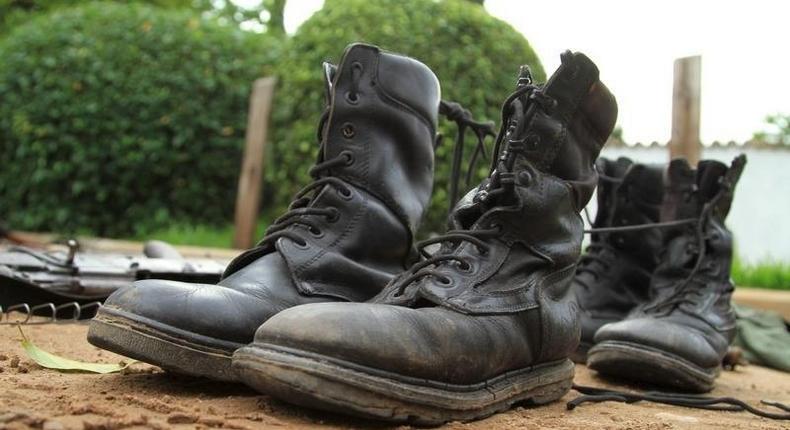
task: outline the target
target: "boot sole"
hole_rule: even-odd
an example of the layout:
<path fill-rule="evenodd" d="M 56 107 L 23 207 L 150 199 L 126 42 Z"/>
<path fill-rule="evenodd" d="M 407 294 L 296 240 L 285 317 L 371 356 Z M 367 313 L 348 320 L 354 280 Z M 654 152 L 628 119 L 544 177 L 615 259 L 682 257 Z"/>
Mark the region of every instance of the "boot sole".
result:
<path fill-rule="evenodd" d="M 510 408 L 514 403 L 523 402 L 536 405 L 548 403 L 560 398 L 570 390 L 574 374 L 574 364 L 568 359 L 509 372 L 480 383 L 469 385 L 457 385 L 403 376 L 304 351 L 264 344 L 253 344 L 236 351 L 233 358 L 233 367 L 238 380 L 260 391 L 297 405 L 366 418 L 423 425 L 437 425 L 450 421 L 468 421 L 482 418 Z"/>
<path fill-rule="evenodd" d="M 231 368 L 233 351 L 244 345 L 197 335 L 145 318 L 118 310 L 101 307 L 90 324 L 87 337 L 92 345 L 124 356 L 155 365 L 175 373 L 199 377 L 207 377 L 218 381 L 235 382 L 235 376 Z"/>
<path fill-rule="evenodd" d="M 679 356 L 654 348 L 630 342 L 616 341 L 605 341 L 595 345 L 588 353 L 587 366 L 592 369 L 604 374 L 659 386 L 677 388 L 685 391 L 702 393 L 712 390 L 714 382 L 720 371 L 720 367 L 708 368 L 701 367 Z"/>

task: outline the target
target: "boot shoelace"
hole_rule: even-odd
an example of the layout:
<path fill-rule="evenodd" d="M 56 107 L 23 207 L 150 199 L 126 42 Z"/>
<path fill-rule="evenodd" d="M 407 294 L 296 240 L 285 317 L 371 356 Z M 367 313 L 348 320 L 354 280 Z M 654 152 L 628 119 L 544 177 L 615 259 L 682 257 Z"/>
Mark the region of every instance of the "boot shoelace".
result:
<path fill-rule="evenodd" d="M 759 409 L 739 399 L 730 397 L 714 397 L 701 395 L 663 392 L 655 392 L 633 393 L 579 385 L 575 384 L 571 387 L 582 395 L 567 402 L 566 406 L 569 411 L 584 403 L 596 403 L 610 401 L 615 401 L 630 404 L 642 401 L 678 406 L 710 410 L 727 411 L 746 411 L 761 417 L 779 420 L 790 420 L 790 413 L 780 413 Z M 790 412 L 790 406 L 775 401 L 761 400 L 762 404 L 774 407 L 786 412 Z"/>
<path fill-rule="evenodd" d="M 496 140 L 493 155 L 489 186 L 475 194 L 474 201 L 490 205 L 493 199 L 512 190 L 514 182 L 512 171 L 516 156 L 528 149 L 535 149 L 521 141 L 509 140 L 507 149 L 502 150 L 502 141 L 516 129 L 511 120 L 515 108 L 514 103 L 519 98 L 524 108 L 534 105 L 548 111 L 556 107 L 556 101 L 543 93 L 542 88 L 533 84 L 528 66 L 522 66 L 516 90 L 503 102 L 502 113 L 502 124 Z M 453 281 L 438 270 L 439 265 L 449 262 L 455 263 L 461 271 L 469 270 L 472 265 L 463 257 L 455 253 L 463 242 L 468 242 L 475 246 L 481 255 L 486 255 L 490 250 L 490 245 L 485 240 L 497 237 L 502 233 L 501 225 L 493 225 L 488 228 L 478 229 L 451 230 L 442 235 L 419 242 L 417 246 L 424 260 L 412 265 L 402 278 L 397 280 L 398 286 L 395 297 L 402 295 L 408 286 L 425 277 L 435 277 L 441 284 L 448 285 Z M 434 244 L 450 244 L 454 246 L 444 252 L 441 248 L 434 255 L 427 251 L 427 247 Z M 534 113 L 534 109 L 526 109 L 527 113 L 522 121 L 529 121 Z"/>
<path fill-rule="evenodd" d="M 319 162 L 308 171 L 314 181 L 298 192 L 289 206 L 288 211 L 273 222 L 267 229 L 263 239 L 258 242 L 256 248 L 272 243 L 281 238 L 288 238 L 300 247 L 307 246 L 307 242 L 298 232 L 288 228 L 295 225 L 303 226 L 313 235 L 318 237 L 323 233 L 315 220 L 316 216 L 323 217 L 330 223 L 336 222 L 341 214 L 337 207 L 311 207 L 310 203 L 327 184 L 337 189 L 343 199 L 352 197 L 352 191 L 344 181 L 326 174 L 334 167 L 349 166 L 354 163 L 353 152 L 345 150 L 332 159 Z M 492 123 L 479 122 L 474 119 L 471 112 L 457 103 L 441 100 L 439 113 L 456 123 L 458 128 L 454 151 L 455 153 L 450 184 L 452 192 L 457 193 L 458 184 L 461 175 L 460 168 L 466 130 L 470 128 L 477 138 L 477 144 L 467 172 L 467 184 L 479 154 L 485 155 L 485 137 L 494 135 Z M 320 143 L 319 151 L 323 154 L 324 142 L 324 128 L 329 118 L 330 110 L 328 106 L 321 115 L 317 129 L 317 138 Z M 357 102 L 357 82 L 362 73 L 355 66 L 352 70 L 352 89 L 346 97 L 353 102 Z M 456 202 L 451 201 L 450 209 Z"/>
<path fill-rule="evenodd" d="M 451 212 L 458 200 L 459 186 L 465 139 L 466 129 L 470 128 L 478 140 L 468 166 L 465 177 L 465 187 L 469 188 L 477 161 L 481 155 L 486 158 L 485 138 L 489 136 L 495 137 L 493 122 L 482 122 L 474 120 L 471 112 L 456 102 L 441 100 L 438 112 L 449 120 L 455 122 L 458 128 L 453 154 L 450 183 L 448 212 Z M 441 136 L 438 137 L 436 147 L 440 145 L 442 141 Z"/>
<path fill-rule="evenodd" d="M 417 244 L 418 250 L 425 259 L 411 266 L 408 276 L 398 281 L 400 286 L 394 296 L 399 297 L 409 285 L 424 277 L 435 277 L 441 284 L 448 285 L 453 281 L 440 272 L 436 267 L 443 262 L 455 262 L 461 271 L 467 271 L 471 269 L 470 263 L 464 258 L 452 252 L 431 254 L 426 250 L 429 246 L 435 244 L 468 242 L 477 247 L 477 251 L 482 255 L 486 255 L 490 250 L 490 245 L 486 243 L 485 239 L 496 237 L 501 233 L 501 228 L 498 226 L 490 229 L 478 230 L 451 230 L 440 236 L 422 241 Z"/>

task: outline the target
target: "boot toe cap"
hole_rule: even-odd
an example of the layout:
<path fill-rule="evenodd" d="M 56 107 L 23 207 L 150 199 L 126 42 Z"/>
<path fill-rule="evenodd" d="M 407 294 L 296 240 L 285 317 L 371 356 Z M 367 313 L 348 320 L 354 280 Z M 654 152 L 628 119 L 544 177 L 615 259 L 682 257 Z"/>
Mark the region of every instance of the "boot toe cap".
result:
<path fill-rule="evenodd" d="M 256 328 L 274 312 L 266 312 L 270 308 L 265 301 L 236 290 L 217 285 L 199 284 L 162 280 L 144 280 L 120 289 L 110 296 L 104 305 L 108 312 L 118 314 L 161 331 L 168 331 L 190 333 L 235 343 L 246 343 L 250 341 Z M 183 333 L 169 333 L 179 335 Z"/>
<path fill-rule="evenodd" d="M 324 303 L 299 306 L 279 313 L 260 327 L 255 336 L 255 344 L 268 344 L 309 352 L 406 377 L 422 378 L 456 384 L 468 384 L 478 382 L 496 374 L 528 364 L 532 357 L 528 341 L 520 335 L 506 318 L 488 323 L 441 308 L 410 309 L 403 307 L 362 303 Z"/>
<path fill-rule="evenodd" d="M 721 355 L 711 343 L 706 335 L 697 329 L 658 319 L 650 318 L 635 318 L 605 325 L 598 330 L 595 336 L 595 344 L 609 341 L 622 342 L 644 346 L 680 357 L 701 367 L 710 368 L 718 366 L 721 362 Z"/>

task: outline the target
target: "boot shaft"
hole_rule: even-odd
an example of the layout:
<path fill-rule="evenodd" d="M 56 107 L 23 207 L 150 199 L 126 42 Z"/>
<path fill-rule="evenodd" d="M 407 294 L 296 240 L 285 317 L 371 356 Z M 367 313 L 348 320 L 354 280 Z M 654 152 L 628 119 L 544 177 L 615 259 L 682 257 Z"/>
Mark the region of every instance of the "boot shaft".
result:
<path fill-rule="evenodd" d="M 513 170 L 515 164 L 526 164 L 530 166 L 515 166 L 515 170 L 527 170 L 531 167 L 561 179 L 570 186 L 573 192 L 573 203 L 579 212 L 589 200 L 598 182 L 594 164 L 601 149 L 612 132 L 617 115 L 617 105 L 613 95 L 599 79 L 599 70 L 584 54 L 567 52 L 562 55 L 562 62 L 559 68 L 538 91 L 527 92 L 509 101 L 511 114 L 504 139 L 506 146 L 503 157 L 509 160 L 496 168 L 503 172 Z M 515 94 L 528 87 L 532 79 L 523 72 Z M 512 155 L 517 152 L 521 157 Z"/>
<path fill-rule="evenodd" d="M 644 229 L 602 232 L 593 232 L 590 245 L 580 260 L 574 280 L 574 288 L 579 306 L 584 312 L 582 319 L 585 341 L 590 341 L 596 329 L 606 321 L 622 318 L 634 307 L 647 301 L 652 274 L 660 260 L 663 238 L 661 229 Z M 658 222 L 663 195 L 663 177 L 667 165 L 634 164 L 630 159 L 622 157 L 617 160 L 598 159 L 597 166 L 599 172 L 598 199 L 599 205 L 593 229 L 603 229 L 644 225 Z"/>
<path fill-rule="evenodd" d="M 616 188 L 614 202 L 614 207 L 609 209 L 611 214 L 606 227 L 624 227 L 655 223 L 660 220 L 660 212 L 664 194 L 663 189 L 663 177 L 665 170 L 665 165 L 659 164 L 638 164 L 629 167 Z M 652 272 L 658 263 L 663 242 L 663 235 L 660 229 L 647 229 L 646 230 L 618 231 L 606 234 L 606 242 L 628 256 L 629 260 L 639 265 L 642 270 Z"/>
<path fill-rule="evenodd" d="M 701 161 L 697 169 L 692 169 L 685 160 L 673 160 L 667 171 L 664 203 L 661 212 L 661 222 L 677 222 L 688 221 L 683 225 L 666 229 L 664 233 L 664 251 L 661 264 L 656 268 L 651 285 L 652 300 L 640 312 L 662 315 L 674 315 L 678 318 L 688 318 L 684 315 L 693 315 L 700 320 L 706 321 L 712 329 L 731 337 L 734 332 L 734 315 L 731 308 L 730 300 L 734 286 L 730 279 L 733 250 L 732 234 L 724 223 L 732 202 L 734 190 L 746 162 L 745 156 L 741 155 L 735 159 L 729 167 L 717 161 Z"/>
<path fill-rule="evenodd" d="M 352 154 L 355 163 L 338 167 L 331 173 L 365 190 L 381 200 L 397 214 L 412 231 L 416 231 L 428 205 L 432 191 L 434 160 L 433 144 L 436 133 L 440 100 L 440 85 L 435 75 L 425 64 L 408 57 L 383 51 L 372 45 L 354 44 L 347 48 L 328 85 L 330 114 L 324 133 L 323 159 L 330 159 L 344 152 Z"/>
<path fill-rule="evenodd" d="M 413 236 L 427 208 L 433 185 L 434 146 L 441 90 L 437 78 L 427 66 L 411 58 L 383 51 L 372 45 L 354 44 L 347 48 L 338 66 L 324 64 L 328 108 L 319 125 L 320 148 L 317 163 L 310 171 L 315 180 L 298 194 L 287 212 L 271 225 L 260 245 L 242 254 L 231 263 L 225 273 L 226 278 L 270 253 L 278 252 L 286 264 L 289 275 L 299 292 L 308 296 L 317 295 L 352 301 L 364 301 L 376 294 L 397 273 L 405 269 L 413 257 Z"/>
<path fill-rule="evenodd" d="M 425 300 L 471 314 L 510 314 L 542 306 L 543 298 L 550 297 L 561 302 L 565 309 L 551 313 L 546 329 L 572 320 L 570 306 L 564 300 L 579 256 L 583 230 L 579 209 L 587 203 L 597 180 L 594 162 L 614 123 L 617 108 L 613 97 L 599 80 L 597 68 L 583 54 L 564 54 L 559 69 L 544 86 L 534 86 L 523 71 L 516 90 L 504 103 L 502 128 L 497 140 L 494 163 L 490 177 L 464 197 L 449 216 L 450 230 L 464 232 L 437 239 L 444 244 L 435 256 L 448 262 L 427 269 L 424 261 L 394 281 L 376 299 L 391 304 L 411 305 Z M 575 343 L 570 333 L 568 343 Z M 450 260 L 463 263 L 449 264 Z"/>
<path fill-rule="evenodd" d="M 666 172 L 665 197 L 661 209 L 661 222 L 672 222 L 690 220 L 690 224 L 665 230 L 663 244 L 667 252 L 659 273 L 706 271 L 713 265 L 722 267 L 713 274 L 723 280 L 729 279 L 733 248 L 732 234 L 724 223 L 732 203 L 735 188 L 746 162 L 745 156 L 738 156 L 729 167 L 720 162 L 712 160 L 702 160 L 696 169 L 691 168 L 684 159 L 676 159 L 671 162 Z"/>
<path fill-rule="evenodd" d="M 616 160 L 612 160 L 601 157 L 596 162 L 596 169 L 599 174 L 599 182 L 596 190 L 597 200 L 597 206 L 595 219 L 592 223 L 592 228 L 597 228 L 610 227 L 617 200 L 617 191 L 622 180 L 630 166 L 634 164 L 629 158 L 621 157 Z M 602 236 L 593 232 L 592 239 L 598 239 Z"/>

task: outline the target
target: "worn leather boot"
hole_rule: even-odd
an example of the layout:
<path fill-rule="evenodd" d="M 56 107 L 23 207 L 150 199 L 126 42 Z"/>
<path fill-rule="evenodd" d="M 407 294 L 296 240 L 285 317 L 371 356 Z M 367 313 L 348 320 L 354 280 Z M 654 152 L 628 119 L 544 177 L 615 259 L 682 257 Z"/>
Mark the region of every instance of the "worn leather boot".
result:
<path fill-rule="evenodd" d="M 585 363 L 588 349 L 593 345 L 595 332 L 605 324 L 622 320 L 634 307 L 647 301 L 651 276 L 658 263 L 662 243 L 660 230 L 655 229 L 633 230 L 616 230 L 621 227 L 631 227 L 658 222 L 663 193 L 663 173 L 666 165 L 635 164 L 629 159 L 622 157 L 614 161 L 600 158 L 597 163 L 599 178 L 597 191 L 598 209 L 592 227 L 600 232 L 592 234 L 590 243 L 578 266 L 573 284 L 581 321 L 581 338 L 579 347 L 572 358 L 576 362 Z M 616 231 L 607 232 L 610 228 Z"/>
<path fill-rule="evenodd" d="M 263 392 L 300 405 L 378 419 L 429 424 L 481 418 L 525 400 L 539 405 L 560 398 L 570 389 L 575 367 L 568 358 L 578 345 L 579 325 L 570 286 L 580 252 L 584 224 L 579 215 L 598 183 L 593 163 L 616 122 L 615 98 L 599 80 L 597 67 L 583 54 L 564 53 L 561 66 L 544 87 L 534 86 L 524 68 L 516 91 L 504 102 L 502 127 L 495 150 L 494 168 L 486 181 L 463 198 L 449 217 L 450 230 L 444 235 L 421 243 L 426 258 L 399 276 L 369 303 L 309 304 L 281 312 L 260 327 L 252 344 L 234 353 L 234 367 L 243 382 Z M 441 248 L 429 255 L 424 247 L 441 242 Z"/>
<path fill-rule="evenodd" d="M 218 285 L 195 284 L 156 280 L 140 281 L 111 295 L 91 324 L 87 340 L 97 346 L 183 374 L 211 377 L 220 380 L 232 380 L 231 357 L 233 351 L 251 341 L 258 326 L 281 310 L 300 304 L 333 301 L 364 301 L 376 295 L 396 274 L 406 269 L 415 256 L 412 239 L 428 204 L 433 184 L 434 145 L 441 91 L 436 76 L 428 67 L 414 59 L 378 50 L 375 46 L 357 44 L 347 47 L 339 66 L 325 65 L 328 107 L 319 127 L 319 137 L 322 142 L 317 164 L 310 171 L 315 180 L 298 194 L 287 212 L 270 226 L 263 241 L 231 262 Z"/>
<path fill-rule="evenodd" d="M 605 325 L 595 335 L 596 345 L 589 351 L 588 366 L 604 374 L 688 391 L 703 392 L 711 390 L 727 349 L 735 334 L 735 316 L 730 302 L 734 287 L 730 279 L 732 256 L 732 233 L 723 225 L 733 198 L 733 192 L 745 164 L 745 156 L 738 156 L 729 168 L 718 161 L 701 161 L 696 170 L 691 169 L 685 160 L 672 160 L 667 171 L 667 186 L 661 212 L 662 223 L 680 225 L 664 230 L 664 251 L 651 283 L 651 300 L 633 310 L 624 321 Z"/>

